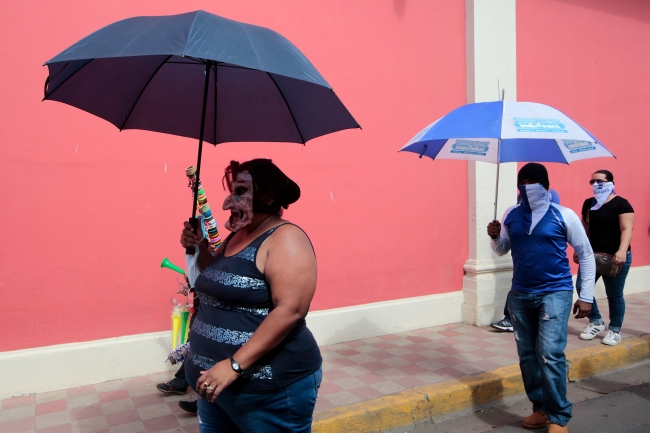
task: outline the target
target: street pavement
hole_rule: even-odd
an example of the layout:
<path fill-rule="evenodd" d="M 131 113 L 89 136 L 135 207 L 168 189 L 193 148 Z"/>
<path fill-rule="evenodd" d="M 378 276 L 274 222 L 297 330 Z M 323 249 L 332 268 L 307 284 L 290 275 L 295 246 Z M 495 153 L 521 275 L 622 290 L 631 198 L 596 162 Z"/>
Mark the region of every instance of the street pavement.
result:
<path fill-rule="evenodd" d="M 568 385 L 568 395 L 573 404 L 573 417 L 569 425 L 570 433 L 650 433 L 650 361 L 627 368 L 602 374 Z M 531 406 L 527 399 L 523 397 L 508 401 L 502 405 L 488 408 L 434 423 L 426 424 L 405 432 L 412 433 L 473 433 L 494 432 L 505 433 L 529 431 L 546 433 L 546 429 L 530 430 L 521 427 L 521 419 L 530 414 Z"/>

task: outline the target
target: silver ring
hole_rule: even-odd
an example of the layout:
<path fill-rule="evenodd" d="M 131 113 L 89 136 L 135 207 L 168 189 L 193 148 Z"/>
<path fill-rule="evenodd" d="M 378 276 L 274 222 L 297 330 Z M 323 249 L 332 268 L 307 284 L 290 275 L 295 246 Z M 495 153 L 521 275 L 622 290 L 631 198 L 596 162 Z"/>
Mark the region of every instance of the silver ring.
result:
<path fill-rule="evenodd" d="M 209 386 L 206 387 L 207 390 L 211 390 L 214 391 L 215 389 Z"/>
<path fill-rule="evenodd" d="M 204 382 L 202 386 L 206 388 L 209 387 L 210 384 L 206 382 Z"/>

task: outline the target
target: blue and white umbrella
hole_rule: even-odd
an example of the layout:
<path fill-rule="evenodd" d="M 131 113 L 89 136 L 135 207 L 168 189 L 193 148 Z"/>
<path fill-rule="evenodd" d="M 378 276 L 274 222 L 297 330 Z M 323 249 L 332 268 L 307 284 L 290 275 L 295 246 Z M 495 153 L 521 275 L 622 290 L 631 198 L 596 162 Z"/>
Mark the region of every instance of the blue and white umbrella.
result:
<path fill-rule="evenodd" d="M 509 162 L 550 162 L 569 163 L 579 160 L 600 157 L 615 157 L 612 153 L 588 131 L 564 114 L 548 105 L 526 102 L 497 101 L 464 105 L 429 125 L 421 131 L 400 150 L 411 152 L 437 159 L 455 159 L 481 161 L 494 163 Z"/>
<path fill-rule="evenodd" d="M 599 157 L 616 157 L 588 131 L 560 111 L 543 104 L 528 102 L 494 101 L 490 102 L 468 104 L 458 108 L 429 125 L 412 138 L 400 151 L 411 152 L 434 159 L 450 159 L 480 161 L 498 164 L 504 162 L 548 162 L 569 163 L 580 160 Z M 497 170 L 497 193 L 498 191 L 498 168 Z"/>

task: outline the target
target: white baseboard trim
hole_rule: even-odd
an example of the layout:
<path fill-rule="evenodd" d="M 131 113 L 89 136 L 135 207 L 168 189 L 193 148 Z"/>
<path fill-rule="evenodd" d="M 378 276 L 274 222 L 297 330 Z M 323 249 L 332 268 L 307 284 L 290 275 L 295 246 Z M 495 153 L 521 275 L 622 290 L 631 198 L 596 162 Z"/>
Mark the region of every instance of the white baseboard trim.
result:
<path fill-rule="evenodd" d="M 44 392 L 173 370 L 173 366 L 165 362 L 171 343 L 171 331 L 127 336 L 88 342 L 66 344 L 0 353 L 0 371 L 10 372 L 11 378 L 0 390 L 0 399 L 27 394 Z M 461 290 L 454 292 L 312 312 L 307 316 L 307 322 L 319 345 L 325 345 L 451 323 L 460 322 L 463 294 Z M 628 295 L 650 291 L 650 266 L 631 268 L 624 292 Z M 596 286 L 596 298 L 600 299 L 605 297 L 604 287 L 601 280 Z"/>
<path fill-rule="evenodd" d="M 171 332 L 156 332 L 87 342 L 66 344 L 0 353 L 0 371 L 11 372 L 12 379 L 0 388 L 0 399 L 21 395 L 62 389 L 172 370 L 176 368 L 165 362 L 171 343 Z M 319 345 L 325 345 L 460 321 L 460 306 L 462 302 L 462 291 L 398 300 L 313 312 L 308 315 L 307 322 Z"/>
<path fill-rule="evenodd" d="M 463 295 L 461 291 L 409 298 L 313 312 L 307 316 L 307 323 L 309 328 L 314 335 L 319 345 L 327 345 L 347 341 L 435 326 L 461 321 L 461 306 L 463 302 Z"/>
<path fill-rule="evenodd" d="M 174 369 L 168 362 L 164 362 L 171 346 L 171 332 L 157 332 L 78 343 L 73 343 L 0 353 L 0 370 L 12 377 L 0 389 L 0 399 L 15 396 L 56 390 L 161 372 Z"/>
<path fill-rule="evenodd" d="M 644 293 L 650 291 L 650 266 L 640 266 L 638 267 L 632 267 L 627 275 L 624 291 L 624 295 L 630 295 Z M 594 296 L 597 300 L 606 299 L 606 293 L 604 284 L 601 277 L 596 283 L 594 290 Z M 578 299 L 577 292 L 574 290 L 574 301 Z M 575 285 L 576 276 L 574 274 L 573 279 Z"/>

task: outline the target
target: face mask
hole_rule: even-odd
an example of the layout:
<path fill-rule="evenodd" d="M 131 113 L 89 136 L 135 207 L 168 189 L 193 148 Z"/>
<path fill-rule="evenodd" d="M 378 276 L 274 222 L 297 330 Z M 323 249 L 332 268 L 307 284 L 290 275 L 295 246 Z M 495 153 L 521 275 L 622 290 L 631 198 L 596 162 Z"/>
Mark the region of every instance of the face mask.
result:
<path fill-rule="evenodd" d="M 597 210 L 601 208 L 605 203 L 611 194 L 615 193 L 614 188 L 613 182 L 605 182 L 601 184 L 595 183 L 592 185 L 592 189 L 594 196 L 594 203 L 590 210 Z"/>
<path fill-rule="evenodd" d="M 551 203 L 560 204 L 560 199 L 558 194 L 552 190 L 549 190 L 548 192 Z M 517 199 L 516 203 L 519 204 L 521 201 L 521 194 L 518 190 L 517 195 Z"/>
<path fill-rule="evenodd" d="M 225 223 L 225 227 L 232 232 L 236 232 L 251 223 L 253 219 L 253 179 L 249 172 L 245 171 L 237 174 L 236 178 L 232 184 L 232 193 L 225 199 L 222 210 L 230 210 L 231 214 L 229 220 Z"/>
<path fill-rule="evenodd" d="M 519 185 L 519 190 L 521 199 L 520 206 L 522 207 L 524 220 L 524 225 L 528 234 L 531 234 L 536 226 L 546 213 L 550 205 L 550 199 L 548 191 L 540 184 L 531 184 L 527 185 Z"/>

